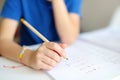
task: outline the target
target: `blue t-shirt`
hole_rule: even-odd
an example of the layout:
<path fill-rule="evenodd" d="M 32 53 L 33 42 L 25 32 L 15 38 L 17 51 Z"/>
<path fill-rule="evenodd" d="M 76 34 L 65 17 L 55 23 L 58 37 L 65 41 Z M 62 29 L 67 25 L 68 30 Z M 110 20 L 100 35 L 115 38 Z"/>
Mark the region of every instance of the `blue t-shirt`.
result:
<path fill-rule="evenodd" d="M 49 2 L 46 0 L 5 0 L 5 1 L 2 12 L 1 11 L 1 16 L 5 18 L 8 18 L 13 19 L 17 21 L 18 21 L 22 18 L 23 18 L 28 22 L 49 40 L 52 41 L 58 41 L 59 39 L 59 37 L 56 30 L 55 25 L 53 14 L 53 10 L 51 2 Z M 39 43 L 44 42 L 30 30 L 22 24 L 20 32 L 21 35 L 20 38 L 21 45 L 30 45 Z M 74 13 L 80 15 L 80 12 L 82 0 L 64 0 L 65 3 L 68 11 L 70 13 Z"/>

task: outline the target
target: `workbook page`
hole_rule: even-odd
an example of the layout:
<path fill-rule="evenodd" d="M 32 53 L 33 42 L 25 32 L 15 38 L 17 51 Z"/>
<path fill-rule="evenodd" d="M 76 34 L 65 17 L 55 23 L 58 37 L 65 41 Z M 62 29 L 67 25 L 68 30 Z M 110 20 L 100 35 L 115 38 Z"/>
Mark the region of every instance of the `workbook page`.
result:
<path fill-rule="evenodd" d="M 79 39 L 92 44 L 95 45 L 103 47 L 108 49 L 111 50 L 118 52 L 120 52 L 120 27 L 119 27 L 116 29 L 110 28 L 112 27 L 109 27 L 99 30 L 94 31 L 81 34 L 79 37 Z"/>
<path fill-rule="evenodd" d="M 68 60 L 64 60 L 63 58 L 63 60 L 59 65 L 52 70 L 48 72 L 55 80 L 111 80 L 117 76 L 120 75 L 120 54 L 115 52 L 110 51 L 103 48 L 97 47 L 93 45 L 79 41 L 77 42 L 73 45 L 69 47 L 66 49 L 67 57 L 69 58 Z"/>
<path fill-rule="evenodd" d="M 59 64 L 54 68 L 51 70 L 47 72 L 41 71 L 37 71 L 27 67 L 23 65 L 10 60 L 6 59 L 2 57 L 0 59 L 0 80 L 10 80 L 8 79 L 17 80 L 107 80 L 118 79 L 118 77 L 120 74 L 120 54 L 116 52 L 111 51 L 107 49 L 103 48 L 87 43 L 83 42 L 79 40 L 77 40 L 74 44 L 65 49 L 65 50 L 67 54 L 68 60 L 63 59 L 60 64 Z M 35 49 L 39 47 L 41 45 L 30 46 L 31 49 Z M 51 76 L 51 78 L 45 74 L 46 73 Z"/>

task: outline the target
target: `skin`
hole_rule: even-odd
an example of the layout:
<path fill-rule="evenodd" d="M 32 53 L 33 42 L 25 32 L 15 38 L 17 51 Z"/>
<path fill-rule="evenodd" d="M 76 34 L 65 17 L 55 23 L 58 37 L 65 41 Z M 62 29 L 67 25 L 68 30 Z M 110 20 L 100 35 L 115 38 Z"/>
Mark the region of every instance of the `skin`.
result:
<path fill-rule="evenodd" d="M 20 60 L 18 56 L 22 48 L 21 46 L 14 41 L 14 37 L 17 27 L 19 24 L 20 23 L 16 21 L 11 19 L 6 18 L 2 18 L 0 25 L 0 55 L 1 55 L 7 58 L 24 64 L 25 65 L 34 69 L 41 70 L 41 69 L 45 70 L 49 70 L 55 67 L 61 60 L 63 56 L 66 56 L 66 54 L 64 50 L 66 46 L 67 45 L 72 44 L 76 39 L 79 33 L 80 17 L 76 14 L 72 13 L 68 13 L 65 5 L 63 0 L 48 0 L 52 3 L 53 7 L 54 15 L 56 26 L 56 28 L 62 42 L 66 44 L 60 44 L 53 42 L 44 42 L 38 49 L 34 51 L 30 50 L 25 50 L 24 54 L 22 59 Z M 62 16 L 59 16 L 60 15 Z"/>

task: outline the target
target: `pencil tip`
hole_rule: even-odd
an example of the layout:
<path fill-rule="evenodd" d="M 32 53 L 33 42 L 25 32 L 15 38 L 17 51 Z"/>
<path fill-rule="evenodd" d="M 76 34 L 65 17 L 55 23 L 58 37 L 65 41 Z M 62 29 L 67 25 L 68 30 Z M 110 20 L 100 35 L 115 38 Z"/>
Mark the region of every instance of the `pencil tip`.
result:
<path fill-rule="evenodd" d="M 65 59 L 68 60 L 68 58 Z"/>
<path fill-rule="evenodd" d="M 64 59 L 68 60 L 67 56 L 66 58 L 65 56 Z"/>

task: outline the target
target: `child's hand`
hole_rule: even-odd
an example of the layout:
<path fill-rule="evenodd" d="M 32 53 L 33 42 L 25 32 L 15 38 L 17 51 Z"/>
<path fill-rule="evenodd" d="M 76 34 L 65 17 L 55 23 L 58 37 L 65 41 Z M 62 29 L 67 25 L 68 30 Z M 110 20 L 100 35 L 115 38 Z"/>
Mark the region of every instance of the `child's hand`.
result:
<path fill-rule="evenodd" d="M 35 69 L 38 69 L 49 70 L 56 66 L 61 60 L 62 57 L 66 55 L 65 54 L 64 49 L 66 45 L 64 44 L 59 44 L 52 42 L 47 42 L 43 43 L 36 51 L 35 50 L 31 57 L 30 62 L 30 66 Z"/>

